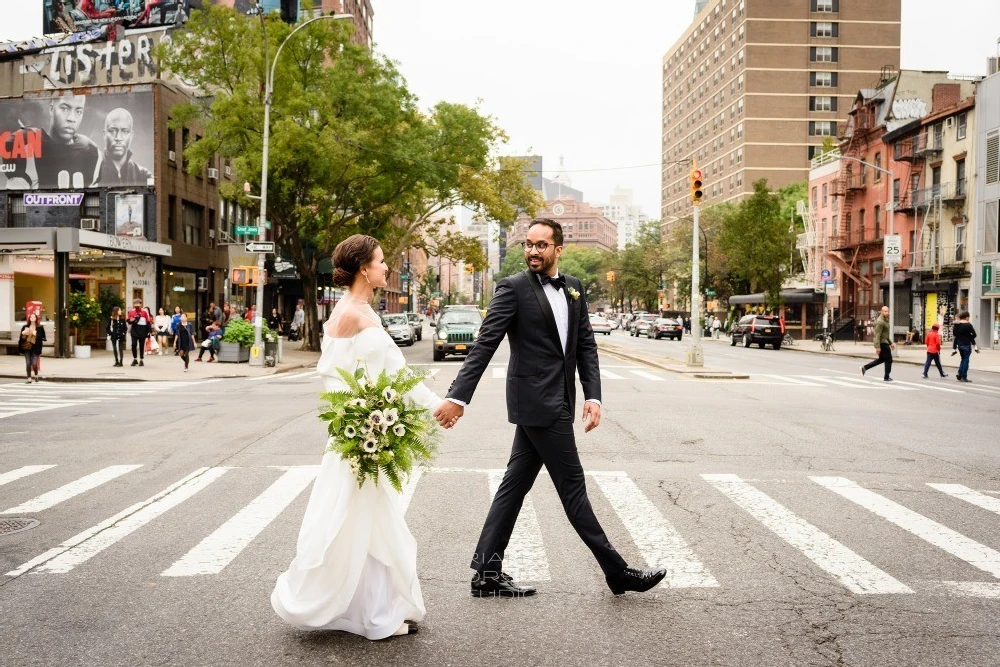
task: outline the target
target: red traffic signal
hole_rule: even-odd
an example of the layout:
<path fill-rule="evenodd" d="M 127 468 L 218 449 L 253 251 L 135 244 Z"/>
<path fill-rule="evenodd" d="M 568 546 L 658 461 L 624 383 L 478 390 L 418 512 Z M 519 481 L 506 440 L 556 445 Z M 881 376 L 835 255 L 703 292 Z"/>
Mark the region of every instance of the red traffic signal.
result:
<path fill-rule="evenodd" d="M 690 193 L 692 204 L 696 205 L 700 204 L 703 197 L 703 172 L 699 169 L 692 169 L 690 173 Z"/>

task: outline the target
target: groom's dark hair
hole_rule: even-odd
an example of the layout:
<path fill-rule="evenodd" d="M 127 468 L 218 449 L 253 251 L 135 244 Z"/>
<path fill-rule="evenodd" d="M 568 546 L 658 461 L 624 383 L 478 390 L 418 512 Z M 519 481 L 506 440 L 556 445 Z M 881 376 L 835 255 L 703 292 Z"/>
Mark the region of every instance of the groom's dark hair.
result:
<path fill-rule="evenodd" d="M 556 246 L 563 246 L 563 232 L 561 224 L 549 218 L 536 218 L 531 221 L 529 229 L 536 225 L 543 225 L 549 227 L 553 233 L 553 239 Z"/>

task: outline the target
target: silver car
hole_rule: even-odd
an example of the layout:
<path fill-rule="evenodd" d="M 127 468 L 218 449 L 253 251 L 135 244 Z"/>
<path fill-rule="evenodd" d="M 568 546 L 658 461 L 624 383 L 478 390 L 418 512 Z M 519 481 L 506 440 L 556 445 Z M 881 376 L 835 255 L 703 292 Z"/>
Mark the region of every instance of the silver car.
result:
<path fill-rule="evenodd" d="M 412 325 L 405 314 L 385 314 L 383 318 L 388 328 L 388 332 L 395 342 L 399 345 L 412 346 L 417 338 Z"/>
<path fill-rule="evenodd" d="M 595 334 L 600 333 L 606 335 L 610 335 L 613 328 L 611 321 L 602 316 L 596 315 L 590 315 L 590 323 Z"/>

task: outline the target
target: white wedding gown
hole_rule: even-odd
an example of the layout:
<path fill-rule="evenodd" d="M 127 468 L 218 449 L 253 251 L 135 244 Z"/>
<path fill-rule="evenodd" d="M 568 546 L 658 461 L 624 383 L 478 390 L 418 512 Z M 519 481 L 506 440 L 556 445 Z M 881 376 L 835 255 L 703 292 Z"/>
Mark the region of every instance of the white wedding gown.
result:
<path fill-rule="evenodd" d="M 287 571 L 279 576 L 270 599 L 275 612 L 286 622 L 302 630 L 342 630 L 377 640 L 393 635 L 406 620 L 421 621 L 426 611 L 416 570 L 416 543 L 405 522 L 399 494 L 385 478 L 376 486 L 369 480 L 360 488 L 348 464 L 336 453 L 326 452 L 314 483 L 297 540 L 297 552 Z M 372 377 L 384 370 L 392 374 L 405 366 L 405 359 L 389 335 L 382 329 L 380 319 L 368 305 L 349 302 L 347 297 L 338 304 L 325 327 L 321 358 L 317 367 L 328 391 L 345 388 L 335 369 L 339 367 L 352 372 L 363 363 Z M 408 395 L 416 404 L 435 410 L 442 400 L 421 383 Z"/>

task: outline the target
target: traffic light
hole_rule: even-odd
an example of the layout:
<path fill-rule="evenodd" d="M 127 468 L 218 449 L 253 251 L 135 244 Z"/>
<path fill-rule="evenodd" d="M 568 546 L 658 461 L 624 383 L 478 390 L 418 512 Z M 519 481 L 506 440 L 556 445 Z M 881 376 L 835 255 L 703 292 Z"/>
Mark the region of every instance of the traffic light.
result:
<path fill-rule="evenodd" d="M 691 201 L 693 205 L 699 205 L 703 198 L 703 181 L 702 183 L 703 174 L 701 170 L 693 167 L 690 173 L 690 179 Z"/>
<path fill-rule="evenodd" d="M 230 280 L 233 285 L 246 286 L 256 286 L 259 275 L 258 268 L 254 266 L 239 266 L 231 269 L 231 276 Z"/>
<path fill-rule="evenodd" d="M 609 282 L 614 282 L 616 278 L 615 271 L 611 270 L 606 273 L 606 280 Z"/>
<path fill-rule="evenodd" d="M 475 269 L 474 265 L 470 264 L 466 264 L 465 266 L 465 270 L 466 274 L 472 275 L 473 274 Z"/>

